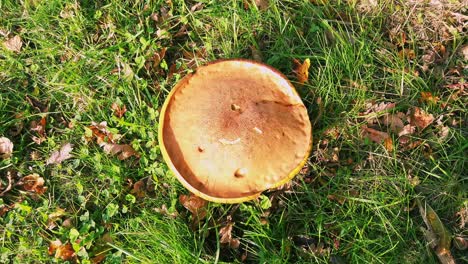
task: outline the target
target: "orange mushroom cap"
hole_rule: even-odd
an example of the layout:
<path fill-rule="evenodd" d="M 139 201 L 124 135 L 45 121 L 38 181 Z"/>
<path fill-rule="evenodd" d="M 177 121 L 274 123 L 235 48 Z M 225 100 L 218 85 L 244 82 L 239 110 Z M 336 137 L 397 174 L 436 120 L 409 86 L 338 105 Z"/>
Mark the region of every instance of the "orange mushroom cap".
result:
<path fill-rule="evenodd" d="M 296 175 L 305 163 L 310 153 L 312 140 L 311 134 L 312 130 L 306 107 L 290 82 L 280 73 L 267 65 L 245 60 L 220 60 L 198 68 L 195 73 L 187 75 L 175 86 L 166 99 L 161 112 L 159 127 L 159 140 L 163 157 L 180 182 L 193 193 L 209 201 L 228 203 L 238 203 L 256 198 L 261 192 L 284 184 Z"/>

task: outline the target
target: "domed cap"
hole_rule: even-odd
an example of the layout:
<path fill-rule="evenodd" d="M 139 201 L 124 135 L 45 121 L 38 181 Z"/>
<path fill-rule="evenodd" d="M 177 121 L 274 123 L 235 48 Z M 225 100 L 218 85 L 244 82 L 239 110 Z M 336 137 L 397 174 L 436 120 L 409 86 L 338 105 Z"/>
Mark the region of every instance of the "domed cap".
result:
<path fill-rule="evenodd" d="M 196 72 L 185 77 L 173 88 L 166 100 L 161 111 L 159 127 L 159 140 L 163 157 L 180 182 L 193 193 L 207 200 L 225 203 L 235 203 L 253 199 L 267 189 L 280 186 L 295 176 L 307 160 L 311 147 L 311 125 L 306 108 L 292 85 L 282 74 L 268 66 L 255 62 L 243 60 L 222 60 L 198 68 Z"/>

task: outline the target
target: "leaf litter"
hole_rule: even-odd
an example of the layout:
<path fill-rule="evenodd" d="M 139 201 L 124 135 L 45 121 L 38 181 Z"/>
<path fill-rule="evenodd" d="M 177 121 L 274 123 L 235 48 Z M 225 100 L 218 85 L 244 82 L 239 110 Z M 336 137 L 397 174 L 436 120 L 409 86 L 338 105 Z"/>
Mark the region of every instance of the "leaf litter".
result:
<path fill-rule="evenodd" d="M 60 148 L 60 150 L 54 151 L 48 159 L 46 163 L 46 165 L 53 164 L 60 164 L 65 160 L 72 158 L 71 152 L 73 149 L 73 144 L 67 143 Z"/>

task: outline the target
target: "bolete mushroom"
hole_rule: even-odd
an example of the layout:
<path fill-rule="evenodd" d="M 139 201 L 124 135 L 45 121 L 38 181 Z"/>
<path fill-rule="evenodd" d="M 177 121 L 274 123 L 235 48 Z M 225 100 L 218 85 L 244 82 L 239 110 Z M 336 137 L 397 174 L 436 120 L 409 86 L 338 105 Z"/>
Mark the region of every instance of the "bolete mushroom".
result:
<path fill-rule="evenodd" d="M 194 194 L 210 201 L 225 203 L 237 203 L 253 199 L 265 190 L 280 186 L 294 177 L 304 165 L 310 153 L 312 140 L 311 135 L 312 129 L 307 110 L 292 84 L 278 71 L 266 65 L 246 60 L 220 60 L 198 68 L 195 73 L 189 74 L 179 81 L 169 94 L 161 110 L 159 128 L 159 140 L 163 157 L 180 182 Z"/>

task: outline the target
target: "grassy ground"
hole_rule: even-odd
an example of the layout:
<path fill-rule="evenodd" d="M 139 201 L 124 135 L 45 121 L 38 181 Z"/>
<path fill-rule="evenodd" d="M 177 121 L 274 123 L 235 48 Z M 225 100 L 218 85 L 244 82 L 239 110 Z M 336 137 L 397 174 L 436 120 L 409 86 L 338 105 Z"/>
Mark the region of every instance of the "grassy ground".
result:
<path fill-rule="evenodd" d="M 0 263 L 78 262 L 83 263 L 157 263 L 234 262 L 263 263 L 437 263 L 437 259 L 421 229 L 426 227 L 416 204 L 416 198 L 431 205 L 453 238 L 468 237 L 467 157 L 466 98 L 466 30 L 463 26 L 463 3 L 442 1 L 443 8 L 424 4 L 414 5 L 390 1 L 273 1 L 257 8 L 253 1 L 122 1 L 2 0 L 0 4 L 0 102 L 0 136 L 10 139 L 14 146 L 12 156 L 0 158 Z M 199 221 L 178 200 L 187 192 L 174 178 L 161 158 L 157 140 L 158 111 L 165 97 L 179 78 L 197 66 L 219 58 L 241 58 L 256 59 L 277 68 L 295 82 L 293 59 L 311 61 L 309 81 L 297 87 L 315 123 L 313 152 L 306 168 L 287 186 L 280 190 L 267 192 L 258 200 L 237 205 L 207 204 L 206 216 Z M 123 159 L 105 152 L 96 141 L 112 135 L 116 144 L 132 146 L 131 157 Z M 70 158 L 49 160 L 50 155 L 67 143 L 73 144 Z M 226 227 L 232 227 L 230 236 L 241 245 L 221 243 Z M 467 261 L 466 252 L 452 247 L 452 254 L 459 263 Z M 107 127 L 95 125 L 107 121 Z"/>

